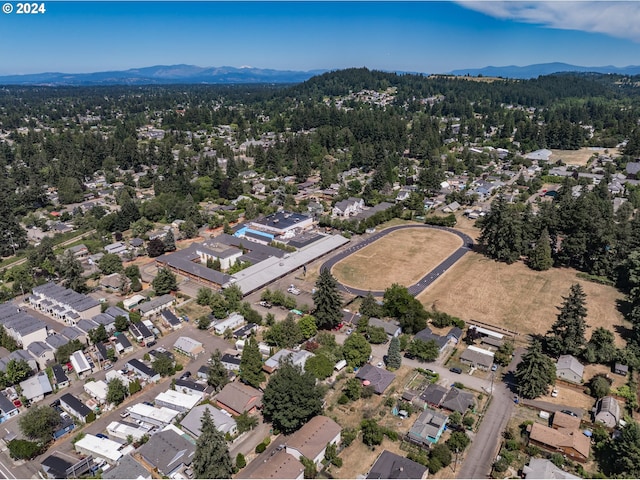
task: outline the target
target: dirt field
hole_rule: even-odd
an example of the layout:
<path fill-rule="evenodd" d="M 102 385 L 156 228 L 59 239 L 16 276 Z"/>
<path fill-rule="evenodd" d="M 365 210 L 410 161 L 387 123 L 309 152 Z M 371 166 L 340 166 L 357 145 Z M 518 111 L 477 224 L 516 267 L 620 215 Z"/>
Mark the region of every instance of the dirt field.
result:
<path fill-rule="evenodd" d="M 533 271 L 521 263 L 510 265 L 493 261 L 479 254 L 470 252 L 422 294 L 417 297 L 429 310 L 435 302 L 438 309 L 468 321 L 473 319 L 509 329 L 522 334 L 545 334 L 556 319 L 557 308 L 568 293 L 571 285 L 576 282 L 581 284 L 587 296 L 588 324 L 587 339 L 592 328 L 602 326 L 614 331 L 617 345 L 625 345 L 615 326 L 623 325 L 623 318 L 616 308 L 616 301 L 623 296 L 614 288 L 580 280 L 576 276 L 576 271 L 572 269 L 554 269 L 544 272 Z"/>
<path fill-rule="evenodd" d="M 413 284 L 458 248 L 461 244 L 461 240 L 454 235 L 443 231 L 417 228 L 394 232 L 357 252 L 339 263 L 333 269 L 333 273 L 338 280 L 346 285 L 362 289 L 383 290 L 395 283 L 408 286 Z"/>
<path fill-rule="evenodd" d="M 578 150 L 559 150 L 553 149 L 551 150 L 553 154 L 550 159 L 554 163 L 559 160 L 562 160 L 566 165 L 586 166 L 589 160 L 593 155 L 597 155 L 604 152 L 605 149 L 597 150 L 587 148 L 583 148 Z M 619 151 L 615 148 L 607 149 L 609 154 L 615 156 L 619 155 Z"/>

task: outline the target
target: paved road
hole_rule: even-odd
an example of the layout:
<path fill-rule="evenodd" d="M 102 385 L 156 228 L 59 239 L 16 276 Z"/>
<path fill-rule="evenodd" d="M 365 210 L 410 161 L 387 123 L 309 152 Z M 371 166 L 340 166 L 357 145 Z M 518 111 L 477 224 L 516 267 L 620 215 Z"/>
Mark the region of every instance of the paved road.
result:
<path fill-rule="evenodd" d="M 408 287 L 408 292 L 415 296 L 424 290 L 434 282 L 441 275 L 452 266 L 473 247 L 474 243 L 473 239 L 469 236 L 461 232 L 450 228 L 423 224 L 411 224 L 391 227 L 375 234 L 357 244 L 350 246 L 322 264 L 321 269 L 327 269 L 331 270 L 337 263 L 388 234 L 392 232 L 409 228 L 430 228 L 445 231 L 453 234 L 457 236 L 462 240 L 462 244 L 459 248 L 432 270 L 425 275 L 416 283 Z M 367 295 L 369 291 L 339 284 L 340 289 L 348 293 L 363 296 Z M 382 296 L 385 291 L 370 291 L 374 296 Z"/>
<path fill-rule="evenodd" d="M 512 414 L 515 407 L 512 393 L 503 382 L 496 382 L 493 386 L 493 395 L 489 406 L 485 413 L 483 420 L 467 453 L 462 467 L 457 474 L 457 478 L 467 479 L 489 478 L 494 460 L 499 450 L 502 440 L 502 434 Z M 506 372 L 514 371 L 520 360 L 520 355 L 514 355 L 509 366 L 505 368 Z"/>

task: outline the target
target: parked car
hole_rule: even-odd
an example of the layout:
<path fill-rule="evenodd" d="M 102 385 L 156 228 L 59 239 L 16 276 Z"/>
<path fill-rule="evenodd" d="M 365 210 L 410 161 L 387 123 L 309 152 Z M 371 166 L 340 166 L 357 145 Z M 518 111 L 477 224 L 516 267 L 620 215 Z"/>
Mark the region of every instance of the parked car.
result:
<path fill-rule="evenodd" d="M 292 294 L 293 295 L 298 295 L 302 292 L 300 290 L 296 288 L 292 283 L 287 290 L 287 292 Z"/>
<path fill-rule="evenodd" d="M 498 369 L 498 365 L 494 363 L 491 368 L 491 371 L 494 372 Z"/>
<path fill-rule="evenodd" d="M 272 304 L 266 301 L 260 301 L 259 304 L 261 306 L 268 309 L 272 308 Z"/>
<path fill-rule="evenodd" d="M 96 437 L 104 439 L 108 439 L 110 438 L 106 435 L 101 433 L 97 433 L 99 434 L 96 434 Z"/>
<path fill-rule="evenodd" d="M 191 373 L 190 371 L 187 371 L 183 373 L 180 378 L 182 379 L 186 379 L 190 378 L 192 374 Z"/>
<path fill-rule="evenodd" d="M 457 367 L 451 367 L 449 370 L 454 373 L 459 374 L 461 374 L 463 370 Z"/>
<path fill-rule="evenodd" d="M 552 391 L 551 396 L 553 397 L 557 397 L 559 392 L 558 391 L 555 387 Z"/>
<path fill-rule="evenodd" d="M 151 402 L 145 401 L 142 403 L 149 406 L 153 406 L 153 404 Z"/>
<path fill-rule="evenodd" d="M 158 343 L 155 340 L 153 341 L 147 342 L 146 345 L 148 347 L 152 347 L 156 345 Z"/>
<path fill-rule="evenodd" d="M 127 411 L 123 411 L 125 412 L 120 413 L 121 418 L 126 418 L 131 414 Z"/>
<path fill-rule="evenodd" d="M 567 409 L 563 409 L 562 411 L 561 409 L 561 413 L 563 413 L 574 417 L 578 417 L 578 415 L 572 411 Z"/>

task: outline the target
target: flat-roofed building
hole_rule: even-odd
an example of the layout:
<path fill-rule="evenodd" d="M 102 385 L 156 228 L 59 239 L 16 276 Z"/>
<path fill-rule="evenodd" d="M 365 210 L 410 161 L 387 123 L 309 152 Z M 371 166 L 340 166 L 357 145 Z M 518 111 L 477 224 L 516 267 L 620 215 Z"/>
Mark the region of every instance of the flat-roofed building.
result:
<path fill-rule="evenodd" d="M 168 391 L 162 392 L 155 397 L 155 404 L 162 407 L 166 407 L 179 412 L 187 412 L 201 401 L 202 397 L 198 395 L 193 395 L 174 390 L 166 390 Z"/>
<path fill-rule="evenodd" d="M 57 285 L 52 282 L 32 288 L 32 294 L 29 298 L 29 303 L 36 308 L 54 317 L 62 320 L 69 325 L 74 325 L 80 319 L 88 319 L 100 313 L 101 308 L 99 302 L 91 297 Z"/>
<path fill-rule="evenodd" d="M 175 298 L 174 296 L 167 294 L 157 297 L 155 297 L 148 302 L 146 302 L 138 306 L 139 311 L 143 317 L 148 317 L 161 312 L 163 310 L 168 308 L 175 303 Z"/>
<path fill-rule="evenodd" d="M 101 379 L 97 381 L 90 381 L 85 383 L 83 387 L 85 392 L 100 403 L 105 403 L 107 399 L 108 387 L 107 383 Z"/>
<path fill-rule="evenodd" d="M 163 427 L 173 422 L 173 421 L 180 412 L 166 407 L 156 407 L 140 403 L 133 405 L 129 411 L 132 418 L 156 426 Z"/>
<path fill-rule="evenodd" d="M 128 453 L 134 449 L 133 446 L 124 447 L 122 444 L 109 439 L 100 437 L 90 434 L 86 434 L 81 439 L 74 443 L 74 447 L 76 451 L 82 454 L 89 455 L 96 457 L 102 458 L 112 465 L 117 463 L 122 458 L 124 454 Z"/>
<path fill-rule="evenodd" d="M 47 375 L 43 371 L 38 374 L 33 376 L 28 379 L 23 381 L 19 384 L 22 390 L 22 395 L 30 402 L 37 402 L 44 399 L 45 395 L 52 392 L 52 388 Z"/>
<path fill-rule="evenodd" d="M 144 436 L 149 434 L 150 429 L 139 425 L 135 426 L 129 424 L 117 422 L 113 421 L 107 426 L 107 430 L 108 434 L 114 437 L 122 440 L 126 440 L 130 435 L 134 441 L 138 441 L 140 439 Z"/>
<path fill-rule="evenodd" d="M 92 369 L 91 365 L 85 354 L 80 350 L 73 353 L 70 357 L 70 361 L 73 367 L 75 372 L 80 376 L 85 375 L 83 374 L 91 373 Z"/>

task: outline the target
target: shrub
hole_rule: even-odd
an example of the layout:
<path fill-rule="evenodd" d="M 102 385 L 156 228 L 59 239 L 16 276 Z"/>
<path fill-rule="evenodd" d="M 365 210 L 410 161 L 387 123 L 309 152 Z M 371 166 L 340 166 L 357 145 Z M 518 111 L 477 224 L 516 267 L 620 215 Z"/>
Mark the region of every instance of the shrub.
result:
<path fill-rule="evenodd" d="M 238 453 L 236 457 L 236 459 L 235 464 L 238 469 L 244 468 L 246 465 L 246 460 L 243 454 L 242 453 Z"/>
<path fill-rule="evenodd" d="M 265 451 L 266 447 L 262 442 L 255 447 L 255 453 L 261 453 Z"/>
<path fill-rule="evenodd" d="M 342 393 L 338 399 L 338 404 L 343 405 L 347 404 L 349 401 L 349 399 L 346 394 Z"/>
<path fill-rule="evenodd" d="M 351 428 L 347 428 L 342 431 L 341 440 L 342 445 L 346 448 L 347 447 L 353 442 L 357 436 L 358 433 L 356 429 Z"/>
<path fill-rule="evenodd" d="M 39 455 L 43 451 L 44 447 L 40 443 L 28 441 L 26 440 L 17 439 L 9 441 L 7 445 L 9 449 L 10 454 L 13 459 L 31 459 Z"/>

